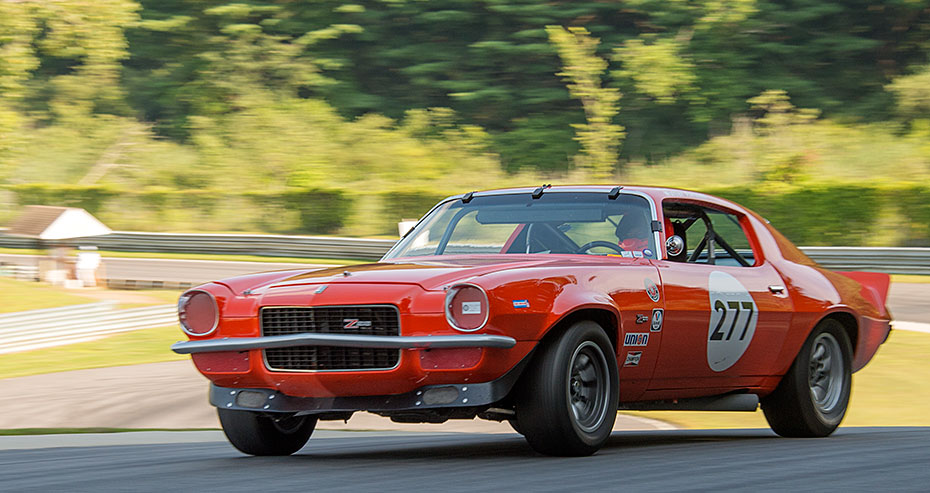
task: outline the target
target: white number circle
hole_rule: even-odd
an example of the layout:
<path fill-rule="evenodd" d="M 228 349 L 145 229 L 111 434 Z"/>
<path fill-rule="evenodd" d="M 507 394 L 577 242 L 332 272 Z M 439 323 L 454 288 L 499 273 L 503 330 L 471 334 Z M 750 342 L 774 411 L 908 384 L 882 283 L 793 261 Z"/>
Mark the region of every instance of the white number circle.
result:
<path fill-rule="evenodd" d="M 708 289 L 711 313 L 707 342 L 707 361 L 710 368 L 716 372 L 724 371 L 734 365 L 744 353 L 753 338 L 758 318 L 758 309 L 749 291 L 732 275 L 718 271 L 710 273 Z"/>

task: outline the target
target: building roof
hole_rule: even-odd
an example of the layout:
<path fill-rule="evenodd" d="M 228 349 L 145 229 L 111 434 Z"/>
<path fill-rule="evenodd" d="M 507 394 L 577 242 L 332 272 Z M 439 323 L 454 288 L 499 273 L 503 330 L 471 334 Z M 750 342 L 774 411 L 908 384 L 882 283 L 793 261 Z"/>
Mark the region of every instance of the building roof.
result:
<path fill-rule="evenodd" d="M 11 222 L 5 234 L 48 240 L 65 239 L 108 234 L 112 231 L 84 209 L 76 208 L 31 205 L 26 206 L 22 214 Z"/>

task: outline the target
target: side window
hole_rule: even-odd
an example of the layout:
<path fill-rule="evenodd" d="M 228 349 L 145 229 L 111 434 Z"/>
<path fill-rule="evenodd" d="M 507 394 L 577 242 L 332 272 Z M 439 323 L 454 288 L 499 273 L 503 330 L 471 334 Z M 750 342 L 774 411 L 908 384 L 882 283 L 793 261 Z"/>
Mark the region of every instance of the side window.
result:
<path fill-rule="evenodd" d="M 728 212 L 694 204 L 667 202 L 663 204 L 664 216 L 670 220 L 674 234 L 684 239 L 685 249 L 680 255 L 668 258 L 673 261 L 735 266 L 751 266 L 755 264 L 755 256 L 748 238 L 740 223 L 739 216 Z"/>
<path fill-rule="evenodd" d="M 740 224 L 738 216 L 726 212 L 709 209 L 704 209 L 710 219 L 719 246 L 726 246 L 732 249 L 752 266 L 755 262 L 753 252 L 748 239 Z M 721 247 L 722 252 L 716 252 L 716 264 L 738 266 L 743 265 L 727 250 Z"/>

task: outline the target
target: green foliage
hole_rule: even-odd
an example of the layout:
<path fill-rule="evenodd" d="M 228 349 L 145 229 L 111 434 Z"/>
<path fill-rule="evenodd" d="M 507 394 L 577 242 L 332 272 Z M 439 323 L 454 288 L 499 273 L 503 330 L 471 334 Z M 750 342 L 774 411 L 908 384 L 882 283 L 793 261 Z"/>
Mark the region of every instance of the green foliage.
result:
<path fill-rule="evenodd" d="M 348 193 L 338 190 L 326 190 L 313 189 L 309 190 L 288 190 L 284 195 L 284 203 L 291 209 L 299 212 L 299 226 L 296 232 L 306 234 L 327 234 L 335 232 L 342 227 L 346 219 L 351 213 L 352 202 Z"/>
<path fill-rule="evenodd" d="M 66 185 L 31 183 L 32 184 L 11 185 L 6 188 L 15 194 L 17 203 L 21 206 L 30 205 L 42 205 L 72 207 L 82 208 L 93 214 L 99 213 L 107 200 L 117 195 L 118 191 L 106 186 L 96 186 Z"/>
<path fill-rule="evenodd" d="M 809 151 L 804 140 L 809 124 L 817 118 L 819 111 L 808 109 L 796 109 L 790 102 L 787 93 L 781 90 L 771 90 L 749 100 L 753 110 L 763 114 L 754 120 L 754 129 L 757 134 L 768 138 L 755 140 L 759 145 L 753 147 L 754 157 L 760 181 L 764 182 L 768 181 L 790 183 L 798 182 L 807 176 L 807 163 L 810 158 Z"/>
<path fill-rule="evenodd" d="M 581 145 L 583 155 L 577 157 L 577 166 L 595 180 L 603 180 L 610 176 L 616 167 L 618 149 L 624 136 L 623 127 L 612 122 L 619 110 L 618 102 L 621 96 L 618 90 L 602 87 L 602 75 L 607 67 L 607 62 L 595 54 L 599 41 L 591 36 L 587 29 L 576 27 L 566 29 L 559 26 L 548 26 L 547 30 L 550 40 L 556 48 L 563 62 L 563 71 L 557 74 L 566 79 L 571 96 L 581 102 L 585 112 L 586 123 L 572 125 L 576 130 L 576 139 Z"/>
<path fill-rule="evenodd" d="M 624 70 L 614 72 L 616 77 L 630 77 L 639 92 L 652 97 L 660 104 L 666 105 L 674 102 L 681 94 L 694 91 L 694 84 L 696 80 L 694 73 L 694 65 L 682 56 L 684 49 L 683 42 L 675 38 L 658 39 L 653 35 L 645 35 L 641 38 L 628 40 L 614 51 L 614 59 L 622 63 Z"/>
<path fill-rule="evenodd" d="M 810 184 L 803 187 L 767 189 L 763 187 L 752 189 L 742 187 L 705 190 L 709 193 L 726 198 L 752 209 L 770 221 L 773 226 L 798 245 L 812 246 L 817 245 L 837 245 L 854 246 L 871 244 L 875 236 L 883 234 L 879 229 L 878 220 L 892 193 L 898 193 L 898 190 L 884 190 L 868 185 Z"/>
<path fill-rule="evenodd" d="M 930 246 L 930 183 L 925 182 L 920 184 L 911 184 L 903 185 L 894 190 L 889 190 L 889 200 L 897 206 L 898 215 L 904 219 L 900 227 L 903 237 L 900 243 L 904 246 Z"/>
<path fill-rule="evenodd" d="M 917 118 L 930 119 L 930 65 L 920 68 L 916 73 L 894 79 L 887 87 L 895 96 L 897 100 L 897 109 L 900 115 L 906 118 Z"/>
<path fill-rule="evenodd" d="M 382 205 L 380 217 L 383 221 L 381 234 L 388 234 L 393 235 L 398 233 L 397 224 L 403 220 L 412 220 L 419 219 L 441 200 L 455 193 L 443 193 L 432 190 L 411 190 L 385 191 L 380 194 L 380 200 Z"/>
<path fill-rule="evenodd" d="M 155 0 L 0 0 L 0 185 L 14 191 L 0 196 L 0 217 L 12 216 L 11 193 L 21 200 L 84 206 L 118 229 L 136 229 L 394 234 L 393 222 L 427 206 L 439 193 L 531 183 L 609 180 L 621 169 L 625 182 L 753 189 L 770 197 L 854 183 L 879 187 L 882 206 L 867 202 L 859 209 L 878 212 L 877 227 L 851 213 L 852 229 L 837 237 L 808 220 L 816 235 L 792 231 L 803 240 L 926 244 L 927 237 L 920 199 L 895 208 L 884 190 L 904 177 L 920 192 L 930 180 L 930 105 L 928 98 L 929 0 L 895 0 L 876 5 L 816 1 L 788 3 L 734 0 L 604 2 L 599 0 L 441 0 L 423 1 Z M 314 190 L 330 198 L 334 209 L 350 214 L 341 222 L 304 206 L 317 200 Z M 895 235 L 867 240 L 867 228 L 891 228 Z"/>

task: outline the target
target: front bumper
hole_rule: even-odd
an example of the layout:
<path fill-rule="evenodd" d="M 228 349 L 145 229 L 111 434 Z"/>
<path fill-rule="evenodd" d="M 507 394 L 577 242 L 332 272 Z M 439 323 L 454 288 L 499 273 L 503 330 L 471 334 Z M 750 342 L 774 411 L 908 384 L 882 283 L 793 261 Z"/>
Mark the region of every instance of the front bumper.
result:
<path fill-rule="evenodd" d="M 333 334 L 317 334 L 305 333 L 289 335 L 256 337 L 243 337 L 188 341 L 175 343 L 170 348 L 175 352 L 181 354 L 190 354 L 207 352 L 242 351 L 257 349 L 309 346 L 325 346 L 367 348 L 409 349 L 489 348 L 509 349 L 516 345 L 516 339 L 509 337 L 492 335 L 470 334 L 439 336 L 376 336 Z"/>
<path fill-rule="evenodd" d="M 318 397 L 299 397 L 288 395 L 276 390 L 261 388 L 230 388 L 211 384 L 209 401 L 212 405 L 224 409 L 278 413 L 316 414 L 336 412 L 370 411 L 374 412 L 413 411 L 431 409 L 483 407 L 504 399 L 512 389 L 530 358 L 528 356 L 500 378 L 484 383 L 472 383 L 428 385 L 409 392 L 392 395 Z"/>

